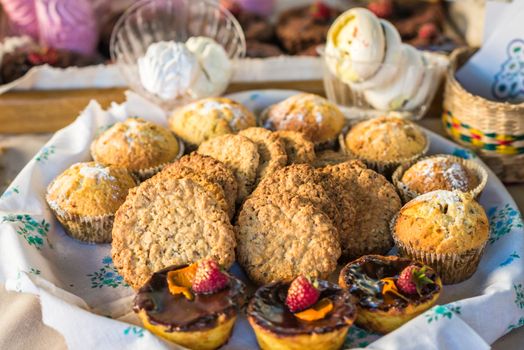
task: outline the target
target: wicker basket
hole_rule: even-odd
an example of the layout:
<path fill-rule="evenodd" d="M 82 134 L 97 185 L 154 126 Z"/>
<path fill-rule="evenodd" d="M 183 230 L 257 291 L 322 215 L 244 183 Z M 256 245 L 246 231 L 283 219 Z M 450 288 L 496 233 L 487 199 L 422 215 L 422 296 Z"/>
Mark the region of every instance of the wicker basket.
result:
<path fill-rule="evenodd" d="M 524 182 L 524 103 L 514 104 L 490 101 L 478 96 L 473 95 L 465 90 L 455 78 L 455 71 L 476 51 L 470 48 L 459 48 L 452 53 L 450 65 L 447 72 L 447 78 L 444 95 L 443 114 L 444 127 L 449 135 L 457 142 L 476 151 L 492 170 L 505 182 Z"/>

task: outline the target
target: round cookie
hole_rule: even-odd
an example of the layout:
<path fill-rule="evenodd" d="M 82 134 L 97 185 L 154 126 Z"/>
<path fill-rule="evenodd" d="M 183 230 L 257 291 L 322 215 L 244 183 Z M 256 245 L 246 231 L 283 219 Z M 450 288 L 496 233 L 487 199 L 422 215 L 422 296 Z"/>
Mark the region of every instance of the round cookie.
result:
<path fill-rule="evenodd" d="M 283 141 L 285 150 L 288 158 L 287 163 L 288 165 L 293 164 L 305 163 L 309 163 L 313 162 L 315 158 L 315 154 L 314 145 L 311 141 L 307 139 L 303 133 L 292 131 L 281 130 L 274 133 Z"/>
<path fill-rule="evenodd" d="M 344 228 L 341 232 L 341 244 L 344 256 L 351 258 L 356 258 L 368 254 L 386 254 L 393 245 L 393 240 L 388 226 L 391 220 L 401 207 L 401 201 L 393 185 L 387 181 L 385 177 L 366 167 L 359 161 L 349 161 L 335 165 L 329 165 L 322 169 L 323 174 L 335 185 L 332 189 L 333 198 L 339 205 L 342 217 L 348 219 L 343 224 Z M 352 208 L 355 216 L 351 217 Z"/>
<path fill-rule="evenodd" d="M 293 196 L 297 196 L 308 201 L 328 216 L 333 222 L 338 231 L 341 227 L 342 222 L 342 218 L 336 204 L 328 194 L 324 186 L 326 186 L 320 174 L 308 164 L 296 164 L 287 166 L 264 178 L 260 183 L 250 197 L 258 197 L 263 198 L 277 195 L 280 193 L 285 193 Z"/>
<path fill-rule="evenodd" d="M 270 131 L 266 129 L 258 127 L 252 127 L 239 132 L 239 135 L 245 136 L 257 145 L 260 157 L 260 161 L 257 173 L 257 183 L 265 176 L 272 173 L 278 169 L 286 165 L 287 161 L 287 157 L 283 141 L 276 135 L 275 135 Z"/>
<path fill-rule="evenodd" d="M 235 243 L 234 231 L 227 214 L 212 195 L 190 178 L 176 179 L 165 176 L 158 176 L 148 180 L 131 190 L 123 205 L 116 211 L 112 234 L 112 255 L 115 266 L 126 281 L 135 289 L 141 287 L 154 272 L 169 266 L 187 264 L 206 258 L 212 258 L 225 268 L 230 267 L 235 259 Z"/>
<path fill-rule="evenodd" d="M 264 284 L 276 281 L 289 281 L 298 275 L 325 278 L 336 269 L 337 261 L 341 253 L 336 229 L 327 215 L 316 209 L 314 205 L 296 196 L 294 197 L 284 193 L 261 198 L 257 197 L 250 198 L 245 202 L 239 215 L 236 227 L 238 261 L 245 269 L 251 280 L 259 284 Z"/>
<path fill-rule="evenodd" d="M 213 195 L 223 210 L 227 212 L 230 218 L 234 217 L 235 210 L 235 206 L 230 206 L 226 199 L 224 189 L 205 174 L 177 163 L 174 163 L 155 176 L 160 177 L 168 177 L 172 179 L 180 179 L 185 178 L 190 179 L 202 187 L 209 193 Z"/>
<path fill-rule="evenodd" d="M 334 165 L 345 162 L 352 159 L 351 157 L 344 153 L 340 152 L 336 152 L 332 150 L 326 150 L 316 153 L 316 157 L 311 165 L 316 168 L 320 168 L 324 167 L 328 165 Z"/>
<path fill-rule="evenodd" d="M 237 204 L 242 202 L 251 192 L 256 182 L 257 170 L 260 163 L 260 157 L 257 145 L 249 139 L 241 135 L 233 135 L 229 134 L 210 139 L 199 146 L 197 153 L 209 156 L 217 160 L 222 162 L 231 169 L 238 183 L 238 187 Z"/>

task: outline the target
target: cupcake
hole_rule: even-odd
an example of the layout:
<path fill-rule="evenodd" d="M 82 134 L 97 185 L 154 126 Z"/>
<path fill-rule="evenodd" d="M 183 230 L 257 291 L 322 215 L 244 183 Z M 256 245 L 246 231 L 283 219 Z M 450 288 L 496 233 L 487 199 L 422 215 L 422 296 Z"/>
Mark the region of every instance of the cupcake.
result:
<path fill-rule="evenodd" d="M 269 349 L 339 349 L 342 345 L 348 331 L 356 317 L 355 308 L 352 302 L 350 294 L 334 284 L 321 280 L 312 281 L 300 275 L 292 282 L 276 282 L 260 287 L 256 292 L 249 304 L 247 312 L 248 320 L 255 332 L 259 346 L 264 350 Z"/>
<path fill-rule="evenodd" d="M 366 255 L 346 265 L 340 272 L 339 281 L 340 286 L 350 292 L 357 302 L 357 317 L 356 324 L 371 331 L 381 333 L 387 333 L 394 330 L 431 307 L 439 297 L 442 287 L 441 280 L 431 268 L 420 263 L 394 256 Z"/>
<path fill-rule="evenodd" d="M 169 119 L 169 128 L 179 137 L 187 143 L 194 146 L 198 146 L 205 141 L 218 136 L 235 133 L 247 128 L 256 126 L 256 117 L 244 106 L 228 98 L 206 98 L 175 109 Z"/>
<path fill-rule="evenodd" d="M 140 180 L 144 180 L 152 176 L 162 169 L 166 164 L 171 162 L 178 158 L 183 152 L 183 146 L 169 130 L 159 125 L 144 120 L 140 118 L 130 118 L 122 122 L 118 122 L 102 133 L 91 143 L 91 154 L 94 160 L 100 163 L 126 168 L 139 178 Z"/>
<path fill-rule="evenodd" d="M 429 265 L 440 275 L 444 284 L 451 284 L 460 282 L 470 277 L 476 270 L 489 235 L 489 225 L 487 216 L 481 205 L 474 200 L 472 194 L 455 191 L 438 190 L 424 194 L 418 197 L 404 205 L 392 223 L 392 234 L 400 254 Z"/>
<path fill-rule="evenodd" d="M 398 167 L 392 176 L 393 181 L 404 201 L 407 202 L 421 194 L 437 190 L 441 190 L 469 192 L 475 197 L 479 196 L 486 184 L 488 175 L 484 168 L 476 162 L 453 156 L 444 154 L 425 157 L 415 162 Z"/>
<path fill-rule="evenodd" d="M 393 117 L 381 117 L 364 121 L 357 124 L 343 137 L 340 138 L 340 143 L 343 150 L 349 155 L 363 161 L 370 167 L 387 176 L 389 176 L 400 165 L 413 161 L 426 153 L 429 147 L 429 141 L 426 135 L 417 125 L 410 121 L 401 118 Z"/>
<path fill-rule="evenodd" d="M 240 280 L 221 270 L 218 264 L 213 260 L 204 260 L 190 265 L 173 266 L 154 273 L 145 285 L 138 291 L 134 301 L 134 309 L 146 329 L 163 338 L 190 349 L 209 350 L 218 348 L 227 342 L 230 336 L 237 317 L 237 310 L 244 302 L 245 286 Z"/>
<path fill-rule="evenodd" d="M 51 182 L 47 188 L 46 201 L 58 220 L 63 226 L 69 235 L 79 240 L 90 243 L 106 243 L 111 242 L 113 221 L 115 212 L 125 200 L 129 190 L 137 185 L 136 181 L 126 169 L 103 165 L 93 162 L 75 164 L 68 168 Z"/>
<path fill-rule="evenodd" d="M 262 118 L 265 127 L 274 130 L 288 130 L 301 132 L 319 148 L 324 148 L 332 145 L 344 127 L 345 119 L 342 113 L 336 105 L 321 97 L 313 94 L 302 93 L 293 96 L 279 103 L 269 107 L 264 113 Z"/>

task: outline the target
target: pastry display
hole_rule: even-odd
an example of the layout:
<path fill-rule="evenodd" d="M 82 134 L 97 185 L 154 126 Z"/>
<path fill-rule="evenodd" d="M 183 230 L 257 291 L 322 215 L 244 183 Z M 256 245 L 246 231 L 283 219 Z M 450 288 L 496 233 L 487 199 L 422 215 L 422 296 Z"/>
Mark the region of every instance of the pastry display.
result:
<path fill-rule="evenodd" d="M 106 243 L 111 242 L 111 232 L 115 213 L 125 199 L 130 189 L 136 186 L 137 182 L 126 169 L 103 165 L 93 162 L 74 164 L 63 172 L 52 181 L 47 188 L 46 201 L 56 217 L 70 236 L 81 241 L 89 243 Z"/>
<path fill-rule="evenodd" d="M 163 338 L 190 349 L 207 350 L 216 349 L 228 341 L 236 320 L 238 311 L 245 301 L 245 286 L 240 280 L 225 272 L 221 271 L 220 266 L 213 260 L 208 259 L 199 261 L 190 265 L 184 265 L 172 266 L 154 273 L 151 277 L 137 292 L 134 302 L 134 309 L 146 329 Z"/>
<path fill-rule="evenodd" d="M 425 157 L 411 164 L 407 164 L 399 167 L 393 174 L 392 179 L 404 201 L 407 202 L 421 194 L 437 190 L 441 190 L 469 192 L 474 196 L 477 197 L 485 186 L 487 181 L 488 176 L 486 170 L 480 165 L 473 161 L 449 155 L 442 154 Z"/>
<path fill-rule="evenodd" d="M 432 267 L 440 276 L 444 284 L 451 284 L 460 282 L 470 277 L 476 270 L 489 236 L 489 225 L 487 216 L 481 205 L 474 200 L 471 194 L 455 191 L 438 190 L 421 195 L 404 205 L 392 223 L 393 237 L 399 249 L 400 254 L 422 262 Z"/>
<path fill-rule="evenodd" d="M 256 118 L 252 112 L 240 104 L 228 98 L 219 97 L 202 99 L 175 109 L 169 118 L 168 124 L 170 129 L 185 142 L 193 146 L 197 146 L 205 141 L 217 136 L 235 133 L 247 128 L 256 126 Z"/>
<path fill-rule="evenodd" d="M 100 134 L 91 144 L 91 154 L 94 160 L 104 164 L 113 165 L 126 168 L 132 172 L 142 180 L 147 179 L 159 171 L 168 163 L 173 161 L 183 153 L 183 146 L 169 130 L 159 125 L 144 120 L 140 118 L 129 118 L 123 122 L 116 123 Z"/>
<path fill-rule="evenodd" d="M 336 105 L 317 95 L 302 93 L 290 97 L 283 101 L 268 108 L 264 113 L 263 120 L 264 126 L 272 130 L 288 130 L 301 132 L 318 147 L 322 147 L 335 141 L 345 124 L 345 117 Z"/>
<path fill-rule="evenodd" d="M 426 153 L 429 147 L 429 141 L 423 131 L 414 123 L 405 119 L 394 117 L 380 117 L 361 122 L 352 127 L 346 135 L 340 138 L 341 147 L 350 155 L 363 161 L 369 166 L 389 177 L 397 166 L 413 161 Z"/>
<path fill-rule="evenodd" d="M 325 280 L 310 280 L 303 276 L 299 276 L 290 283 L 282 282 L 276 282 L 260 287 L 256 292 L 249 304 L 247 312 L 248 319 L 255 332 L 259 346 L 264 350 L 269 349 L 318 349 L 335 350 L 341 347 L 348 331 L 356 318 L 356 310 L 349 294 L 336 285 Z"/>
<path fill-rule="evenodd" d="M 440 279 L 433 269 L 428 266 L 407 259 L 394 256 L 366 255 L 346 265 L 340 272 L 339 281 L 340 286 L 348 291 L 356 301 L 357 311 L 356 325 L 371 331 L 381 333 L 389 333 L 433 306 L 437 300 L 442 290 L 442 284 Z"/>

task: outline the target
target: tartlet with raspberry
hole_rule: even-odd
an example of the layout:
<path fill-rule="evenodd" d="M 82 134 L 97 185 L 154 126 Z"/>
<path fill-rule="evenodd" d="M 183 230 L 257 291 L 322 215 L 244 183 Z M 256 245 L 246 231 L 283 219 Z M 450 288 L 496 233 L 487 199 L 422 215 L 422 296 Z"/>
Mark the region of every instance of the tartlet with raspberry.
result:
<path fill-rule="evenodd" d="M 138 315 L 146 329 L 163 338 L 188 348 L 202 350 L 215 349 L 226 343 L 229 338 L 237 317 L 238 308 L 244 304 L 245 286 L 240 280 L 221 270 L 219 265 L 213 260 L 208 259 L 189 265 L 173 266 L 154 273 L 147 283 L 137 293 L 134 303 L 134 310 Z"/>
<path fill-rule="evenodd" d="M 247 312 L 248 320 L 255 332 L 259 346 L 264 350 L 269 349 L 339 349 L 343 343 L 348 330 L 356 318 L 356 310 L 350 294 L 336 285 L 324 280 L 313 280 L 300 276 L 291 282 L 276 282 L 260 287 L 256 292 L 249 304 Z"/>
<path fill-rule="evenodd" d="M 408 259 L 394 256 L 366 255 L 346 265 L 340 272 L 339 281 L 340 286 L 350 292 L 357 301 L 357 317 L 356 324 L 369 330 L 380 333 L 387 333 L 394 330 L 431 307 L 437 300 L 442 289 L 442 281 L 431 268 L 422 264 Z"/>

